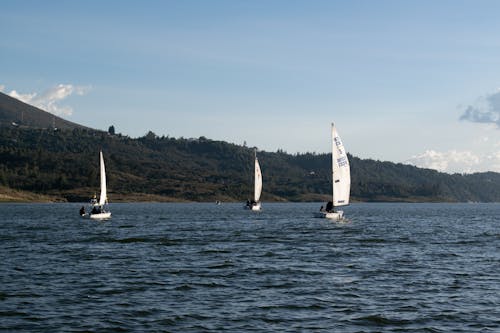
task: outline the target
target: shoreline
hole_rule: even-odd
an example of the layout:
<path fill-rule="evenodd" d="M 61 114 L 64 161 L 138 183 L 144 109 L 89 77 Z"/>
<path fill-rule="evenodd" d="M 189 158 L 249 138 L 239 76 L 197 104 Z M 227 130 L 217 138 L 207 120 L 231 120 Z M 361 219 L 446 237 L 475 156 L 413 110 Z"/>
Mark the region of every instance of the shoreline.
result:
<path fill-rule="evenodd" d="M 49 194 L 41 194 L 27 191 L 12 189 L 4 186 L 0 186 L 0 203 L 83 203 L 88 202 L 91 198 L 76 192 L 69 193 Z M 224 203 L 244 203 L 245 199 L 240 200 L 222 195 L 218 198 L 210 198 L 199 200 L 190 200 L 183 198 L 179 198 L 154 194 L 142 193 L 129 194 L 123 193 L 110 193 L 109 199 L 111 203 L 170 203 L 214 203 L 217 201 Z M 369 198 L 370 199 L 351 197 L 351 203 L 371 202 L 378 203 L 459 203 L 461 202 L 448 200 L 444 198 L 428 197 L 418 197 L 396 198 L 384 196 Z M 326 202 L 332 199 L 329 196 L 311 193 L 298 196 L 292 199 L 287 199 L 280 197 L 263 198 L 262 202 L 276 203 L 283 202 Z"/>

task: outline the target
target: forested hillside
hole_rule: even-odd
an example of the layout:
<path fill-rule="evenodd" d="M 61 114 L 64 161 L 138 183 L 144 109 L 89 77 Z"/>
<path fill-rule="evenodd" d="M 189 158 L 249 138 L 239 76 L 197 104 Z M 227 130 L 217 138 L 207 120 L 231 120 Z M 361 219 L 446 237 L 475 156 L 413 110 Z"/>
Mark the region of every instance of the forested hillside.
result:
<path fill-rule="evenodd" d="M 105 156 L 110 200 L 191 200 L 196 201 L 233 200 L 244 201 L 250 196 L 252 190 L 253 148 L 203 138 L 193 139 L 159 137 L 150 132 L 143 137 L 135 139 L 125 136 L 78 128 L 71 130 L 60 130 L 11 127 L 0 127 L 0 184 L 10 188 L 58 197 L 71 201 L 86 201 L 90 195 L 98 190 L 98 153 L 101 148 Z M 352 196 L 354 200 L 373 201 L 500 201 L 500 173 L 486 173 L 467 175 L 450 175 L 406 165 L 362 159 L 350 156 L 352 176 Z M 331 193 L 330 154 L 307 154 L 292 155 L 280 151 L 276 152 L 258 152 L 264 180 L 263 201 L 313 201 L 326 200 Z"/>

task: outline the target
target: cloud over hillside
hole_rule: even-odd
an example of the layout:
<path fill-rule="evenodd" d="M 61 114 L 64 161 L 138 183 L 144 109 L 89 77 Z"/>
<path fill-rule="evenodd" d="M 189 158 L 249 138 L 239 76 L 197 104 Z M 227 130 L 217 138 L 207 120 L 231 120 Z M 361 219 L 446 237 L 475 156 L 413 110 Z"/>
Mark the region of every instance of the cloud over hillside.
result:
<path fill-rule="evenodd" d="M 35 106 L 43 110 L 59 116 L 69 116 L 73 114 L 73 109 L 69 106 L 60 104 L 61 101 L 74 94 L 79 95 L 85 95 L 90 89 L 90 87 L 80 86 L 76 86 L 69 84 L 60 84 L 48 89 L 40 94 L 36 93 L 20 93 L 15 90 L 6 93 L 10 96 L 28 104 Z M 4 85 L 0 85 L 0 91 L 4 91 L 5 87 Z"/>

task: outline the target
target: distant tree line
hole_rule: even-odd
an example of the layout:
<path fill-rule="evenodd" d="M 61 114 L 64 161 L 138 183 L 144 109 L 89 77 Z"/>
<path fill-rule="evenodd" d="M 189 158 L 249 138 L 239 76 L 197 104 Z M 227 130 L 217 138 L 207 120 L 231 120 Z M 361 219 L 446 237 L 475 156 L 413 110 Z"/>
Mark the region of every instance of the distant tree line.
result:
<path fill-rule="evenodd" d="M 136 139 L 116 133 L 112 125 L 107 132 L 84 129 L 62 130 L 30 129 L 10 127 L 0 127 L 0 184 L 11 188 L 64 197 L 69 200 L 86 200 L 99 186 L 98 151 L 102 149 L 105 157 L 110 198 L 115 193 L 123 194 L 146 193 L 186 200 L 202 201 L 225 200 L 244 200 L 252 194 L 253 158 L 253 148 L 205 138 L 191 139 L 159 136 L 152 132 Z M 451 175 L 407 165 L 360 159 L 350 155 L 352 182 L 351 192 L 354 199 L 368 201 L 480 201 L 485 202 L 500 201 L 500 175 L 496 173 L 481 173 L 469 175 L 455 174 Z M 279 150 L 278 152 L 258 152 L 264 179 L 263 200 L 315 201 L 327 199 L 331 194 L 331 155 L 310 153 L 292 155 Z"/>

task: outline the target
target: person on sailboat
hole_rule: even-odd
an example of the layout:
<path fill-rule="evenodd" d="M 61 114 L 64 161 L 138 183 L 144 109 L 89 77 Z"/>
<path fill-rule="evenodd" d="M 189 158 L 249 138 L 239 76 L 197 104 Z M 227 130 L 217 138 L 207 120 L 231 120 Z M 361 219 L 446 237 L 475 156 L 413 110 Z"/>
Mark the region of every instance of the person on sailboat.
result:
<path fill-rule="evenodd" d="M 331 201 L 329 201 L 326 206 L 326 210 L 327 212 L 331 212 L 333 209 L 333 202 Z"/>
<path fill-rule="evenodd" d="M 85 209 L 83 205 L 80 209 L 80 215 L 83 216 L 85 215 Z"/>
<path fill-rule="evenodd" d="M 97 203 L 97 197 L 95 193 L 93 197 L 91 200 L 91 204 L 93 205 Z"/>
<path fill-rule="evenodd" d="M 320 208 L 320 212 L 323 212 L 324 210 L 323 204 Z"/>

